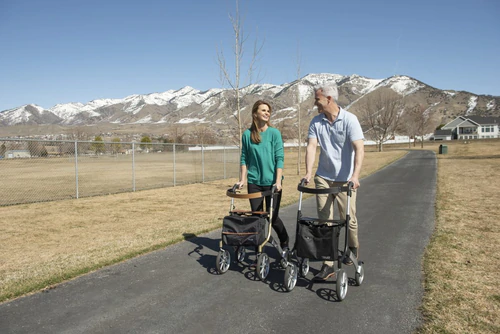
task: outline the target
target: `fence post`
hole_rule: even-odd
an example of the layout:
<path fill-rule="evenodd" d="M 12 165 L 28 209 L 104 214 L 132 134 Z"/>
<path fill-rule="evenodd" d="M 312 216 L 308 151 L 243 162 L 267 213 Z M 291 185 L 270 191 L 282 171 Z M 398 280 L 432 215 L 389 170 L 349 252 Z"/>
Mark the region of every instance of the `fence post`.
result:
<path fill-rule="evenodd" d="M 204 174 L 205 176 L 204 161 L 204 146 L 202 143 L 201 147 L 202 163 L 202 183 L 204 183 L 205 179 Z"/>
<path fill-rule="evenodd" d="M 135 178 L 135 142 L 132 142 L 132 181 L 133 185 L 132 189 L 134 193 L 136 189 Z"/>
<path fill-rule="evenodd" d="M 79 187 L 78 168 L 78 142 L 79 141 L 75 140 L 75 177 L 76 195 L 77 200 L 79 197 Z"/>
<path fill-rule="evenodd" d="M 224 144 L 223 155 L 223 165 L 224 175 L 224 179 L 226 179 L 226 147 Z"/>
<path fill-rule="evenodd" d="M 173 186 L 176 186 L 176 145 L 174 142 L 173 147 Z"/>

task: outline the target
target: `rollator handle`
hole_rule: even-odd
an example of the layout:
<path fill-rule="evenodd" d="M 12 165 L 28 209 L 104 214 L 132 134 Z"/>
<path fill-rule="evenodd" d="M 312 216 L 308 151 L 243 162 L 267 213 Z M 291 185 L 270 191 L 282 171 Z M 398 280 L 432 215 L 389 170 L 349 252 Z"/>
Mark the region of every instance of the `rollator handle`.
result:
<path fill-rule="evenodd" d="M 354 187 L 354 183 L 351 181 L 349 181 L 348 184 L 348 190 L 347 192 L 349 197 L 353 196 L 352 195 L 352 191 Z"/>

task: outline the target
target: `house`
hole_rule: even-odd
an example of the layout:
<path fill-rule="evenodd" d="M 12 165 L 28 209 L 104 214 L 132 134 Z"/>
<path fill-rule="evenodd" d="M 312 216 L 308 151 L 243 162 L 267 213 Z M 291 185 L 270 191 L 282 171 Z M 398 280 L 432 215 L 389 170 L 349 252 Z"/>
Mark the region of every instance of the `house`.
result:
<path fill-rule="evenodd" d="M 443 130 L 451 130 L 451 139 L 477 139 L 500 138 L 500 133 L 499 129 L 500 121 L 500 117 L 464 116 L 460 116 L 452 121 L 444 125 L 441 129 L 436 131 L 433 138 L 437 139 L 436 135 L 437 131 Z M 442 138 L 442 134 L 440 138 Z"/>
<path fill-rule="evenodd" d="M 7 150 L 5 153 L 4 157 L 8 159 L 17 158 L 31 158 L 31 155 L 29 150 Z"/>

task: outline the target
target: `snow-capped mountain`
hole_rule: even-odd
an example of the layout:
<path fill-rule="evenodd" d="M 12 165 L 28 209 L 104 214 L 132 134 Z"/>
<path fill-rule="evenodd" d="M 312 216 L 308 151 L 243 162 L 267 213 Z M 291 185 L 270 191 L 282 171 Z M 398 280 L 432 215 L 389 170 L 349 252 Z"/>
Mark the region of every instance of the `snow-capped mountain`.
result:
<path fill-rule="evenodd" d="M 187 86 L 180 89 L 144 95 L 131 95 L 121 99 L 100 99 L 91 101 L 85 104 L 81 103 L 58 104 L 48 109 L 32 104 L 22 106 L 0 112 L 0 126 L 8 126 L 22 124 L 30 125 L 53 124 L 64 126 L 105 124 L 174 124 L 201 123 L 217 125 L 227 123 L 230 113 L 236 109 L 231 102 L 234 92 L 230 89 L 211 89 L 203 92 L 191 87 Z M 274 113 L 273 122 L 277 123 L 294 118 L 297 112 L 297 103 L 300 103 L 301 110 L 309 110 L 313 105 L 313 86 L 334 80 L 339 86 L 339 105 L 356 112 L 356 105 L 377 89 L 390 89 L 405 97 L 409 103 L 419 103 L 427 106 L 440 115 L 444 122 L 459 115 L 469 115 L 500 116 L 500 97 L 481 95 L 460 91 L 447 91 L 434 88 L 408 76 L 394 76 L 383 79 L 373 79 L 357 75 L 344 76 L 337 74 L 322 73 L 318 74 L 309 74 L 298 80 L 280 85 L 264 84 L 253 84 L 241 89 L 243 110 L 252 105 L 257 98 L 270 100 Z"/>

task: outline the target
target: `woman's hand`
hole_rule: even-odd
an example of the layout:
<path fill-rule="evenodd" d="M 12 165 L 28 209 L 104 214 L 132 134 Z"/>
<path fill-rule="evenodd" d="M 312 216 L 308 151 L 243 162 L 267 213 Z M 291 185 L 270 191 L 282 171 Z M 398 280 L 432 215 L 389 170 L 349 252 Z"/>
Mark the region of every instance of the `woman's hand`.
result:
<path fill-rule="evenodd" d="M 240 181 L 235 184 L 238 186 L 238 189 L 242 189 L 244 187 L 245 183 L 244 181 Z"/>
<path fill-rule="evenodd" d="M 275 182 L 277 183 L 273 185 L 276 187 L 276 191 L 278 192 L 282 190 L 282 186 L 281 182 Z"/>

